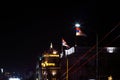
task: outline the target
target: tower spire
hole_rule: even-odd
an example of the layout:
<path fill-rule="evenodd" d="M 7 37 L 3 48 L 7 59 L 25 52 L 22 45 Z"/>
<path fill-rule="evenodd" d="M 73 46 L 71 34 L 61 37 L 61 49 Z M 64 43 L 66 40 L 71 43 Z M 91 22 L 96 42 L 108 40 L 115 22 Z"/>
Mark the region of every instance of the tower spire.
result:
<path fill-rule="evenodd" d="M 51 42 L 50 44 L 50 49 L 52 49 L 53 48 L 53 44 Z"/>

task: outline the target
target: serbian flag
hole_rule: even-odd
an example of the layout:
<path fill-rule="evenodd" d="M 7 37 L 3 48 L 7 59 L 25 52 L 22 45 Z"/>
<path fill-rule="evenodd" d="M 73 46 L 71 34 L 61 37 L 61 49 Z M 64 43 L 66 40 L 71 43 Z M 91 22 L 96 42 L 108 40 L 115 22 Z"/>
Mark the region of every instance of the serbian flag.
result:
<path fill-rule="evenodd" d="M 69 48 L 69 46 L 63 38 L 62 39 L 62 46 L 64 46 L 68 48 Z"/>
<path fill-rule="evenodd" d="M 76 27 L 76 36 L 86 36 L 79 27 Z"/>

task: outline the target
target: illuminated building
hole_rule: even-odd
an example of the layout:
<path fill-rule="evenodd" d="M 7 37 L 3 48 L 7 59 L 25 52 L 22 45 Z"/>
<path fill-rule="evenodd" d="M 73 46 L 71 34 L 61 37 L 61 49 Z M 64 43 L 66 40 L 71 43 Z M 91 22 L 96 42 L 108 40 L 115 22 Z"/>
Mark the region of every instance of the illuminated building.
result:
<path fill-rule="evenodd" d="M 59 74 L 60 70 L 60 56 L 58 52 L 59 51 L 57 51 L 52 48 L 49 48 L 51 49 L 47 51 L 42 54 L 41 66 L 42 74 L 42 80 L 58 80 L 60 73 Z"/>

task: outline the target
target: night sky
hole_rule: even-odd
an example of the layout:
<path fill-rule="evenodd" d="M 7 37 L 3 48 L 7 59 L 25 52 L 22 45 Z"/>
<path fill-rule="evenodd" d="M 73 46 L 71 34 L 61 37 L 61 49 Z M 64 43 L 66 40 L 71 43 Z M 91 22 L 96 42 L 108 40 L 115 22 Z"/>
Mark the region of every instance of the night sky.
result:
<path fill-rule="evenodd" d="M 30 69 L 34 69 L 36 65 L 36 61 L 38 56 L 45 50 L 49 49 L 49 46 L 51 42 L 59 49 L 61 45 L 61 39 L 62 37 L 67 41 L 70 46 L 74 45 L 75 32 L 74 25 L 77 21 L 81 24 L 81 28 L 87 36 L 87 46 L 92 46 L 95 44 L 95 40 L 96 32 L 99 36 L 99 40 L 100 39 L 108 32 L 112 29 L 118 24 L 120 20 L 119 9 L 118 5 L 115 3 L 105 3 L 101 4 L 102 2 L 99 4 L 95 2 L 97 1 L 89 1 L 87 2 L 82 2 L 79 4 L 75 5 L 75 4 L 64 7 L 62 5 L 60 6 L 53 6 L 53 7 L 49 5 L 45 7 L 46 6 L 40 6 L 36 8 L 29 8 L 11 7 L 3 8 L 1 9 L 0 22 L 0 67 L 2 67 L 9 71 L 26 71 Z M 117 28 L 106 41 L 106 43 L 107 43 L 116 37 L 120 34 L 120 28 Z M 119 39 L 118 39 L 111 45 L 118 46 L 120 45 Z M 106 44 L 104 42 L 102 45 Z"/>

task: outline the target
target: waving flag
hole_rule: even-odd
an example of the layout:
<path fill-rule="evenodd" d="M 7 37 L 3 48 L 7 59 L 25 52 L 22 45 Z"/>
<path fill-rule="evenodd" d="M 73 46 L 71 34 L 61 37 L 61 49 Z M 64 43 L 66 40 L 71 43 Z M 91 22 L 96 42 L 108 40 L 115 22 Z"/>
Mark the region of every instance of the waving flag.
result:
<path fill-rule="evenodd" d="M 76 36 L 85 36 L 85 35 L 79 27 L 76 27 Z"/>
<path fill-rule="evenodd" d="M 63 38 L 62 39 L 62 46 L 67 46 L 65 47 L 69 48 L 69 46 Z"/>

